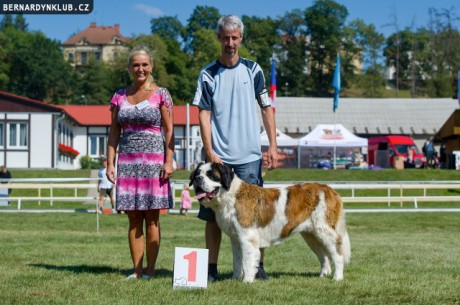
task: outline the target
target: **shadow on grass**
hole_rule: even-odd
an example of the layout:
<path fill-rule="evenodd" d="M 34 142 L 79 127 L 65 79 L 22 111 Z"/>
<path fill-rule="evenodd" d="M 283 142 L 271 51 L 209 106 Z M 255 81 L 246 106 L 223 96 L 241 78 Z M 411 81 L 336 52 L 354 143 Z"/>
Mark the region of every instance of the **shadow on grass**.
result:
<path fill-rule="evenodd" d="M 309 272 L 305 273 L 301 272 L 271 272 L 268 270 L 267 272 L 269 279 L 278 279 L 282 277 L 302 277 L 313 278 L 318 277 L 319 279 L 320 273 L 318 272 Z M 233 273 L 223 273 L 219 275 L 219 281 L 231 280 L 232 278 Z M 256 281 L 260 281 L 258 280 L 256 279 Z"/>
<path fill-rule="evenodd" d="M 30 264 L 30 266 L 47 269 L 48 270 L 62 271 L 71 272 L 78 274 L 82 273 L 101 274 L 118 274 L 126 276 L 132 273 L 132 269 L 118 269 L 107 266 L 95 266 L 85 265 L 67 266 L 63 266 L 44 264 Z M 172 278 L 174 273 L 170 270 L 164 269 L 156 269 L 155 272 L 156 273 L 155 277 L 165 277 Z"/>

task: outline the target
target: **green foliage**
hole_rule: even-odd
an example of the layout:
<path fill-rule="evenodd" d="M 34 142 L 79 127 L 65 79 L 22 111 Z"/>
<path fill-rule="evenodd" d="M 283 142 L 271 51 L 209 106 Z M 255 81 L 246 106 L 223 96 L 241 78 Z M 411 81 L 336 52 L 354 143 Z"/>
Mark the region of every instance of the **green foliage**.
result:
<path fill-rule="evenodd" d="M 214 30 L 206 29 L 200 29 L 195 32 L 195 37 L 193 41 L 190 45 L 190 49 L 191 49 L 194 55 L 191 61 L 191 66 L 198 71 L 211 62 L 216 60 L 220 54 L 220 45 L 216 37 Z M 198 77 L 198 72 L 196 76 Z"/>
<path fill-rule="evenodd" d="M 96 160 L 86 155 L 87 156 L 82 156 L 79 160 L 81 168 L 84 169 L 99 169 L 102 165 L 102 159 L 100 158 L 96 159 Z"/>
<path fill-rule="evenodd" d="M 180 39 L 184 36 L 185 32 L 184 26 L 181 23 L 175 15 L 175 17 L 167 16 L 168 17 L 151 18 L 151 33 L 158 35 L 163 39 L 168 40 L 176 40 Z"/>
<path fill-rule="evenodd" d="M 93 59 L 90 59 L 87 65 L 81 67 L 80 74 L 81 72 L 80 86 L 81 84 L 81 92 L 84 93 L 82 98 L 80 99 L 79 103 L 85 105 L 85 104 L 89 105 L 108 104 L 110 98 L 113 94 L 113 89 L 112 85 L 110 81 L 110 70 L 106 64 L 100 61 L 97 61 Z"/>
<path fill-rule="evenodd" d="M 314 4 L 305 11 L 305 20 L 311 40 L 307 48 L 311 54 L 310 59 L 311 79 L 314 90 L 320 96 L 325 96 L 329 95 L 328 89 L 332 81 L 333 73 L 336 60 L 336 54 L 340 51 L 346 17 L 348 16 L 348 12 L 345 6 L 339 4 L 333 1 L 327 0 L 316 0 Z M 346 79 L 350 71 L 344 70 L 348 73 L 342 75 L 342 79 Z"/>
<path fill-rule="evenodd" d="M 257 61 L 265 73 L 268 86 L 269 80 L 270 59 L 274 53 L 277 63 L 278 94 L 292 96 L 330 96 L 332 92 L 331 84 L 337 52 L 341 54 L 342 95 L 362 97 L 450 97 L 452 93 L 452 78 L 460 68 L 460 33 L 454 21 L 453 11 L 446 9 L 429 9 L 429 23 L 416 29 L 412 26 L 400 30 L 397 21 L 393 23 L 395 32 L 385 39 L 373 24 L 366 24 L 360 19 L 349 21 L 347 7 L 332 0 L 317 0 L 305 9 L 295 9 L 275 19 L 256 16 L 241 16 L 245 27 L 243 44 L 240 49 L 240 55 Z M 59 42 L 48 39 L 41 32 L 29 32 L 25 16 L 3 15 L 0 20 L 0 90 L 55 104 L 106 104 L 115 90 L 129 85 L 131 81 L 127 72 L 126 53 L 108 63 L 90 61 L 89 65 L 75 70 L 63 57 Z M 185 25 L 181 24 L 176 15 L 151 19 L 152 34 L 135 37 L 126 45 L 130 47 L 144 42 L 155 51 L 154 75 L 156 83 L 169 89 L 176 104 L 182 105 L 192 100 L 199 71 L 207 64 L 217 59 L 220 53 L 220 47 L 214 32 L 221 13 L 214 7 L 197 5 Z M 387 84 L 397 90 L 385 90 L 383 66 L 396 68 L 395 78 Z"/>
<path fill-rule="evenodd" d="M 185 35 L 184 39 L 186 51 L 191 51 L 190 46 L 195 39 L 195 33 L 202 29 L 215 30 L 218 21 L 221 15 L 217 9 L 213 7 L 203 6 L 197 5 L 188 20 L 188 23 L 185 30 Z"/>
<path fill-rule="evenodd" d="M 47 38 L 41 33 L 37 32 L 31 33 L 22 31 L 12 27 L 8 27 L 4 32 L 5 49 L 7 53 L 6 62 L 3 67 L 7 69 L 7 73 L 9 80 L 6 86 L 7 91 L 32 98 L 47 101 L 54 93 L 65 87 L 65 82 L 71 71 L 69 63 L 65 62 L 62 56 L 59 43 Z"/>

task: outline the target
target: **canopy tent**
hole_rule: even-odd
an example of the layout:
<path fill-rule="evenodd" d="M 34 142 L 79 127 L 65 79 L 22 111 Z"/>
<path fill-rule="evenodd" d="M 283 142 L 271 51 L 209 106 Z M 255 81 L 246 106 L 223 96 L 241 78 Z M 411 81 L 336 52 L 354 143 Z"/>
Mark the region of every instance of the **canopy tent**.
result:
<path fill-rule="evenodd" d="M 368 147 L 368 141 L 366 138 L 362 138 L 355 135 L 349 131 L 340 124 L 318 124 L 310 133 L 303 137 L 299 139 L 299 145 L 303 147 Z"/>
<path fill-rule="evenodd" d="M 277 145 L 280 146 L 298 146 L 298 139 L 295 139 L 283 133 L 277 129 L 276 130 L 276 135 Z M 265 130 L 260 134 L 260 138 L 261 146 L 269 146 L 269 142 L 267 134 Z"/>
<path fill-rule="evenodd" d="M 362 154 L 367 154 L 368 139 L 356 136 L 340 124 L 318 124 L 309 134 L 299 139 L 299 153 L 301 162 L 299 163 L 299 167 L 318 167 L 318 164 L 328 159 L 333 164 L 333 149 L 336 148 L 336 162 L 340 165 L 346 165 L 355 163 L 358 160 L 362 160 Z"/>
<path fill-rule="evenodd" d="M 276 167 L 291 168 L 296 168 L 298 164 L 298 139 L 295 139 L 287 135 L 276 129 L 276 137 L 278 149 L 278 155 L 279 159 Z M 260 134 L 260 139 L 263 156 L 263 160 L 266 161 L 266 153 L 269 146 L 269 142 L 268 137 L 265 130 Z"/>

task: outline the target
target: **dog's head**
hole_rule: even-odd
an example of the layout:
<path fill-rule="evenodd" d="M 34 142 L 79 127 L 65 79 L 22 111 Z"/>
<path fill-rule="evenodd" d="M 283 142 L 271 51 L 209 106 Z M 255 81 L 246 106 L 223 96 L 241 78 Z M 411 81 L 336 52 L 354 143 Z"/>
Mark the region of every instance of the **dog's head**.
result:
<path fill-rule="evenodd" d="M 220 191 L 228 191 L 234 176 L 233 170 L 227 166 L 216 163 L 200 163 L 196 169 L 190 174 L 190 183 L 189 185 L 194 187 L 196 197 L 200 203 L 205 205 L 218 196 Z"/>

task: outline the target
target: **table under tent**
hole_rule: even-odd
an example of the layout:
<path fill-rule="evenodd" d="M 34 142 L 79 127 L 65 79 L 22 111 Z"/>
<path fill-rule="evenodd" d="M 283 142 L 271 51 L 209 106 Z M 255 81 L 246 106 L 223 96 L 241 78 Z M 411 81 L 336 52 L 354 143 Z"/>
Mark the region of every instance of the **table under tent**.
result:
<path fill-rule="evenodd" d="M 334 164 L 334 154 L 335 160 L 336 168 L 348 168 L 359 167 L 365 159 L 364 156 L 367 155 L 368 140 L 355 135 L 340 124 L 318 124 L 312 131 L 305 136 L 299 139 L 299 157 L 298 168 L 333 168 Z"/>

